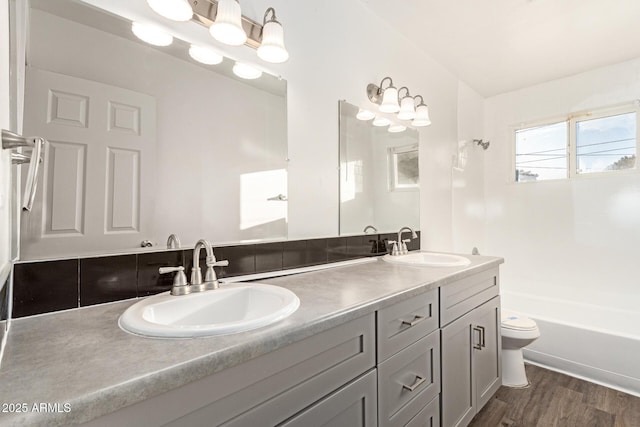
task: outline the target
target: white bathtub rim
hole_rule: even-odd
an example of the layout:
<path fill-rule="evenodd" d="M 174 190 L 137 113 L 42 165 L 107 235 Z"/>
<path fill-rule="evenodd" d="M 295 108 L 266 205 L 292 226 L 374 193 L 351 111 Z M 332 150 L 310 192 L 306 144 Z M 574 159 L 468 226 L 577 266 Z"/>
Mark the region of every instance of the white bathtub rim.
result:
<path fill-rule="evenodd" d="M 545 315 L 530 311 L 513 308 L 512 306 L 503 304 L 502 309 L 508 310 L 535 320 L 540 320 L 549 323 L 553 323 L 584 330 L 591 331 L 622 338 L 634 340 L 640 340 L 640 335 L 631 334 L 621 331 L 613 330 L 609 328 L 586 325 L 582 323 L 569 321 L 553 315 Z M 546 297 L 530 294 L 508 292 L 506 296 L 512 295 L 518 298 L 528 298 L 543 301 L 552 302 L 556 304 L 569 304 L 573 306 L 586 307 L 597 309 L 603 311 L 613 311 L 624 314 L 636 314 L 626 310 L 618 310 L 607 307 L 598 306 L 590 304 L 574 302 Z M 630 320 L 631 324 L 636 324 Z"/>
<path fill-rule="evenodd" d="M 640 381 L 635 378 L 603 369 L 570 360 L 556 356 L 525 348 L 523 352 L 524 359 L 526 363 L 537 366 L 609 388 L 638 397 L 640 397 Z M 632 384 L 630 388 L 621 385 L 619 383 Z M 591 375 L 580 374 L 576 371 L 588 372 Z M 612 378 L 618 379 L 618 382 L 606 380 Z"/>

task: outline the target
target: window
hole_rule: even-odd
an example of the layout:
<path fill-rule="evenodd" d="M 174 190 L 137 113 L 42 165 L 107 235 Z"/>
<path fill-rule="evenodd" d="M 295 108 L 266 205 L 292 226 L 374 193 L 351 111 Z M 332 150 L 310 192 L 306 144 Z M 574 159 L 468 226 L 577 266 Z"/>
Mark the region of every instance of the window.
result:
<path fill-rule="evenodd" d="M 389 187 L 391 191 L 406 190 L 414 190 L 419 188 L 418 145 L 409 145 L 411 146 L 395 147 L 388 148 L 389 180 Z"/>
<path fill-rule="evenodd" d="M 515 181 L 519 182 L 558 179 L 564 179 L 581 175 L 597 173 L 608 173 L 628 169 L 637 169 L 636 157 L 638 149 L 637 126 L 636 127 L 638 109 L 629 107 L 625 109 L 611 109 L 568 117 L 562 121 L 551 122 L 536 126 L 515 129 Z"/>

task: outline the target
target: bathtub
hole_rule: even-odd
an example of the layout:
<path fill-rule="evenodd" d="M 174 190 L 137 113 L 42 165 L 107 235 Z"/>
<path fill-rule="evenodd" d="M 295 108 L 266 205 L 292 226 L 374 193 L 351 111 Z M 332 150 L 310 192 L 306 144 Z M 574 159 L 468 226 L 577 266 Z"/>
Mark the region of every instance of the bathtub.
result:
<path fill-rule="evenodd" d="M 528 316 L 536 321 L 542 336 L 523 351 L 525 360 L 531 363 L 619 390 L 640 397 L 640 310 L 617 310 L 606 307 L 522 293 L 503 291 L 501 295 L 502 299 L 502 307 Z"/>

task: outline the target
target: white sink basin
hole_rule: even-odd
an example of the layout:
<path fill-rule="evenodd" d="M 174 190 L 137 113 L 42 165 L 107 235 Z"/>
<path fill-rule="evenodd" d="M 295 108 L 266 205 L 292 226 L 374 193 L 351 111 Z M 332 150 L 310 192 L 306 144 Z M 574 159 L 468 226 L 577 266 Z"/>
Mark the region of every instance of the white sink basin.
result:
<path fill-rule="evenodd" d="M 388 262 L 402 264 L 417 266 L 440 267 L 444 267 L 465 266 L 469 265 L 471 261 L 467 258 L 457 255 L 417 251 L 415 252 L 411 252 L 405 255 L 393 256 L 389 255 L 385 255 L 382 259 Z"/>
<path fill-rule="evenodd" d="M 166 293 L 149 297 L 128 308 L 120 317 L 118 323 L 123 330 L 134 334 L 153 337 L 172 338 L 197 337 L 236 333 L 262 327 L 284 319 L 296 311 L 300 303 L 298 297 L 288 289 L 276 286 L 254 283 L 240 283 L 242 284 L 224 285 L 219 289 L 179 296 L 172 296 Z"/>

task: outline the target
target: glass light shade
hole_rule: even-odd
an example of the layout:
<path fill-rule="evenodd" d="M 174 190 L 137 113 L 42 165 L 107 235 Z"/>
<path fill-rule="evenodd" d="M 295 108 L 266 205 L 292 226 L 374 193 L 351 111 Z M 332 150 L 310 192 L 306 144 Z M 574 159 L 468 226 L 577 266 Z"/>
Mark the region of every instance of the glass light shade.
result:
<path fill-rule="evenodd" d="M 211 35 L 217 40 L 222 43 L 233 46 L 241 46 L 246 42 L 247 38 L 246 34 L 242 26 L 241 16 L 241 9 L 239 3 L 235 0 L 218 0 L 216 19 L 209 30 Z"/>
<path fill-rule="evenodd" d="M 372 121 L 373 126 L 381 127 L 390 125 L 391 123 L 391 121 L 385 117 L 377 117 Z"/>
<path fill-rule="evenodd" d="M 158 14 L 168 19 L 176 21 L 189 21 L 193 15 L 193 11 L 187 0 L 147 0 L 148 5 Z"/>
<path fill-rule="evenodd" d="M 151 25 L 143 24 L 136 22 L 132 22 L 132 31 L 136 37 L 150 44 L 157 46 L 169 46 L 173 41 L 173 36 L 156 27 Z"/>
<path fill-rule="evenodd" d="M 399 133 L 404 131 L 407 129 L 406 126 L 399 124 L 393 124 L 388 128 L 388 132 L 393 133 Z"/>
<path fill-rule="evenodd" d="M 222 62 L 224 57 L 220 54 L 214 50 L 203 46 L 199 46 L 191 44 L 189 51 L 189 55 L 195 60 L 201 63 L 209 65 L 213 65 L 218 64 Z"/>
<path fill-rule="evenodd" d="M 375 114 L 369 110 L 359 109 L 358 113 L 357 113 L 356 117 L 358 120 L 367 121 L 373 119 L 375 116 Z"/>
<path fill-rule="evenodd" d="M 263 26 L 262 40 L 261 45 L 258 47 L 257 52 L 258 57 L 267 62 L 274 63 L 282 63 L 288 60 L 289 54 L 284 45 L 283 29 L 280 23 L 276 21 L 269 21 Z"/>
<path fill-rule="evenodd" d="M 414 103 L 414 99 L 409 96 L 405 96 L 401 101 L 400 106 L 400 110 L 397 117 L 401 120 L 411 120 L 415 118 L 416 114 Z"/>
<path fill-rule="evenodd" d="M 400 107 L 398 101 L 398 91 L 395 87 L 391 86 L 384 90 L 382 102 L 379 108 L 380 112 L 391 113 L 395 113 L 399 111 Z"/>
<path fill-rule="evenodd" d="M 412 124 L 414 126 L 419 127 L 430 126 L 431 122 L 429 115 L 429 110 L 427 105 L 421 104 L 416 109 L 416 117 L 413 119 Z"/>
<path fill-rule="evenodd" d="M 262 75 L 262 71 L 248 65 L 240 62 L 236 62 L 233 67 L 233 71 L 235 75 L 241 78 L 250 80 L 259 78 Z"/>

